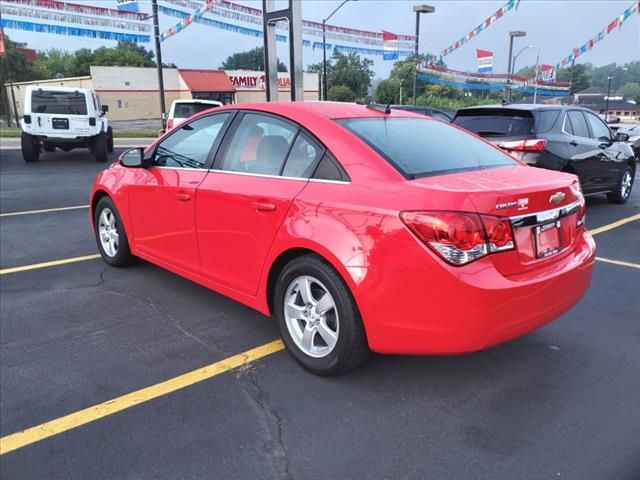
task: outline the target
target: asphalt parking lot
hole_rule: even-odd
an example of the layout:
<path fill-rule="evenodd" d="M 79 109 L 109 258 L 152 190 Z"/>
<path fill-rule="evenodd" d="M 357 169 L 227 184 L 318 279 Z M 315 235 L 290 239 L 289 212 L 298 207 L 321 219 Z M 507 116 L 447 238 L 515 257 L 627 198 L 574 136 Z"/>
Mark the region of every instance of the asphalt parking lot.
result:
<path fill-rule="evenodd" d="M 4 146 L 0 153 L 0 477 L 8 479 L 284 478 L 301 479 L 519 479 L 640 480 L 640 190 L 638 184 L 627 205 L 609 205 L 603 195 L 588 199 L 587 223 L 596 235 L 599 256 L 590 290 L 577 307 L 546 327 L 509 343 L 473 355 L 442 357 L 373 356 L 362 368 L 343 376 L 322 379 L 305 372 L 281 348 L 275 322 L 235 302 L 145 262 L 126 269 L 112 269 L 94 256 L 97 252 L 86 206 L 94 174 L 104 167 L 83 152 L 44 154 L 40 163 L 24 164 L 18 149 Z M 78 208 L 29 213 L 66 207 Z"/>

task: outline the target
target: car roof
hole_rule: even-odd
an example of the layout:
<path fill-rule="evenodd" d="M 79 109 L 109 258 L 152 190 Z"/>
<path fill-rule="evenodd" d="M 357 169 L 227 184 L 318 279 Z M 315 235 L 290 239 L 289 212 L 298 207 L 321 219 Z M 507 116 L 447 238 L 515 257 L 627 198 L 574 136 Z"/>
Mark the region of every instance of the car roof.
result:
<path fill-rule="evenodd" d="M 172 102 L 176 104 L 191 103 L 196 103 L 205 104 L 220 105 L 223 103 L 222 102 L 214 100 L 198 99 L 177 99 Z"/>
<path fill-rule="evenodd" d="M 572 109 L 589 110 L 585 108 L 577 105 L 538 104 L 508 104 L 504 105 L 498 104 L 493 105 L 484 105 L 468 107 L 461 109 L 457 112 L 474 111 L 487 109 L 492 110 L 521 110 L 531 111 L 554 110 L 562 111 L 563 110 Z"/>
<path fill-rule="evenodd" d="M 246 103 L 222 106 L 220 109 L 239 109 L 258 110 L 270 113 L 286 116 L 296 116 L 300 114 L 312 114 L 333 120 L 337 119 L 382 117 L 380 118 L 395 117 L 428 118 L 423 116 L 409 111 L 392 109 L 390 113 L 386 113 L 363 105 L 351 103 L 337 102 L 312 102 L 272 102 Z"/>
<path fill-rule="evenodd" d="M 82 88 L 67 87 L 55 86 L 45 86 L 39 85 L 41 86 L 28 86 L 29 90 L 33 91 L 44 90 L 42 91 L 65 92 L 76 92 L 83 93 L 92 92 L 92 89 Z"/>

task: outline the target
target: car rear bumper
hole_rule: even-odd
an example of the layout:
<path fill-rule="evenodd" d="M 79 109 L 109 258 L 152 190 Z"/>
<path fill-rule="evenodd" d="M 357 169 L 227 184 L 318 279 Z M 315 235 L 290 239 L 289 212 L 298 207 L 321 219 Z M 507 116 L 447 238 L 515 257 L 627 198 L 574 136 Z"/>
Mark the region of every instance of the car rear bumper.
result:
<path fill-rule="evenodd" d="M 515 338 L 543 326 L 567 311 L 579 301 L 589 287 L 595 255 L 595 243 L 588 232 L 583 231 L 572 252 L 554 264 L 517 278 L 505 277 L 494 268 L 490 257 L 461 268 L 442 266 L 429 271 L 381 270 L 368 273 L 356 296 L 365 323 L 370 348 L 375 352 L 406 354 L 451 354 L 477 351 Z"/>

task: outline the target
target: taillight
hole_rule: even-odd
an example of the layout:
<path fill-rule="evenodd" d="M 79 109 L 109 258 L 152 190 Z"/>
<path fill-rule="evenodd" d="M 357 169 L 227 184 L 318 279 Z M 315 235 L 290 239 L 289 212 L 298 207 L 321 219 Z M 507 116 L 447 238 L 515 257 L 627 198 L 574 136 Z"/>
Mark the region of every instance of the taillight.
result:
<path fill-rule="evenodd" d="M 96 126 L 96 118 L 94 117 L 90 117 L 89 120 L 89 125 L 92 126 Z"/>
<path fill-rule="evenodd" d="M 479 214 L 458 212 L 406 211 L 400 213 L 400 217 L 403 222 L 420 240 L 437 253 L 446 261 L 454 265 L 464 265 L 492 253 L 515 249 L 512 227 L 509 220 L 505 218 Z"/>
<path fill-rule="evenodd" d="M 32 120 L 31 115 L 24 115 L 23 119 L 24 119 L 25 124 L 31 124 Z"/>
<path fill-rule="evenodd" d="M 168 119 L 167 122 L 167 130 L 169 130 L 173 128 L 174 123 L 173 119 Z"/>
<path fill-rule="evenodd" d="M 543 152 L 547 144 L 547 139 L 528 139 L 526 140 L 518 141 L 514 141 L 499 143 L 498 146 L 503 149 L 511 151 L 536 152 Z"/>
<path fill-rule="evenodd" d="M 584 198 L 579 180 L 576 180 L 570 187 L 573 193 L 577 198 L 580 204 L 577 214 L 576 228 L 584 225 L 586 216 L 586 203 Z"/>

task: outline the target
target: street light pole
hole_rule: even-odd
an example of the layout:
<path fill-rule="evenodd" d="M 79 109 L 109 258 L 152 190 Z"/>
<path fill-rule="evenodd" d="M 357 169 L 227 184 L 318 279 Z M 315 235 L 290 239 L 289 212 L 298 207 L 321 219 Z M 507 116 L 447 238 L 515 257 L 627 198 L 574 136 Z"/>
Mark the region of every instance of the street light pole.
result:
<path fill-rule="evenodd" d="M 415 38 L 414 55 L 414 59 L 415 63 L 414 68 L 413 83 L 413 105 L 416 105 L 417 98 L 416 94 L 417 84 L 417 68 L 415 65 L 417 65 L 419 52 L 419 40 L 420 18 L 420 13 L 432 13 L 435 11 L 435 7 L 427 5 L 413 5 L 413 10 L 416 14 Z"/>
<path fill-rule="evenodd" d="M 605 110 L 605 123 L 608 123 L 607 116 L 608 118 L 609 101 L 611 86 L 611 81 L 614 77 L 612 75 L 618 71 L 626 71 L 628 67 L 619 67 L 615 69 L 608 75 L 608 87 L 606 99 Z"/>
<path fill-rule="evenodd" d="M 152 0 L 152 12 L 154 29 L 155 47 L 155 52 L 157 67 L 158 82 L 159 86 L 160 108 L 162 131 L 166 131 L 166 118 L 165 111 L 166 113 L 165 97 L 161 51 L 158 15 L 158 7 L 157 0 Z"/>
<path fill-rule="evenodd" d="M 342 2 L 332 13 L 322 20 L 322 27 L 323 49 L 323 71 L 322 80 L 323 100 L 326 101 L 328 96 L 327 73 L 326 43 L 326 22 L 343 6 L 351 0 L 343 0 Z"/>
<path fill-rule="evenodd" d="M 512 78 L 512 63 L 513 43 L 515 37 L 522 37 L 526 36 L 526 32 L 522 31 L 510 31 L 509 34 L 510 41 L 509 42 L 508 67 L 508 85 L 506 99 L 509 103 L 511 100 Z"/>

